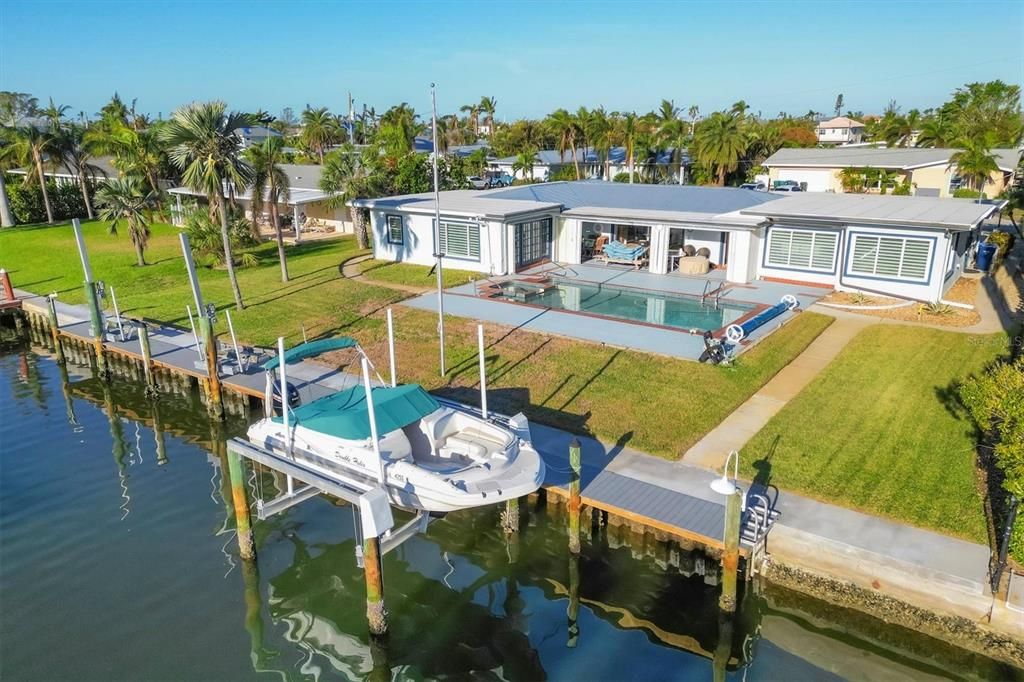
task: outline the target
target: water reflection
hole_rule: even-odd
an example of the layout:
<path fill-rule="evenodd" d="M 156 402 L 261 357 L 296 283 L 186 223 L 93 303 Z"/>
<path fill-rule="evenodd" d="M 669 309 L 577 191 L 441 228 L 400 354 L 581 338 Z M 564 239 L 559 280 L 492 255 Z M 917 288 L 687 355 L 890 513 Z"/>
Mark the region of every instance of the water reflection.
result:
<path fill-rule="evenodd" d="M 620 526 L 584 523 L 581 554 L 569 554 L 564 508 L 537 500 L 521 505 L 521 533 L 509 536 L 501 531 L 497 509 L 452 514 L 384 558 L 384 585 L 391 630 L 386 641 L 367 636 L 364 577 L 356 564 L 351 512 L 319 498 L 254 525 L 259 563 L 237 559 L 232 506 L 223 443 L 246 426 L 237 420 L 211 425 L 200 402 L 167 392 L 155 401 L 146 398 L 142 381 L 97 382 L 75 364 L 62 369 L 38 353 L 21 349 L 0 358 L 9 397 L 18 410 L 43 405 L 31 428 L 40 434 L 64 421 L 103 445 L 103 451 L 76 454 L 75 487 L 94 486 L 110 500 L 109 456 L 115 459 L 122 508 L 132 514 L 90 539 L 99 547 L 115 546 L 116 565 L 138 570 L 135 583 L 127 581 L 118 600 L 101 599 L 111 574 L 107 564 L 54 566 L 53 572 L 75 583 L 78 600 L 96 599 L 97 637 L 125 622 L 136 632 L 153 627 L 175 629 L 174 647 L 193 652 L 210 651 L 209 641 L 224 643 L 194 668 L 173 668 L 188 656 L 157 649 L 130 669 L 130 652 L 100 638 L 118 677 L 357 679 L 460 677 L 515 679 L 795 679 L 840 677 L 1015 677 L 1012 669 L 881 622 L 781 590 L 747 594 L 734 619 L 720 616 L 715 562 L 659 538 Z M 46 623 L 61 619 L 35 601 L 6 606 L 1 619 L 40 610 L 35 620 L 22 615 L 18 628 L 37 628 L 19 641 L 19 655 L 55 665 L 42 674 L 21 660 L 4 661 L 14 678 L 75 677 L 86 657 L 51 646 Z M 272 498 L 284 485 L 273 473 L 250 468 L 249 493 Z M 154 603 L 141 577 L 151 573 L 172 592 L 160 595 L 160 607 L 128 612 L 133 603 Z M 6 529 L 19 528 L 10 504 L 0 508 Z M 161 554 L 159 544 L 194 538 L 171 555 Z M 3 464 L 22 464 L 23 454 L 5 447 Z M 31 589 L 7 572 L 4 590 Z M 205 628 L 191 651 L 187 643 L 190 630 Z M 136 548 L 131 538 L 148 536 L 154 544 Z M 41 566 L 46 554 L 24 557 Z M 6 422 L 0 432 L 9 437 L 12 427 Z M 1 539 L 10 548 L 11 529 Z"/>

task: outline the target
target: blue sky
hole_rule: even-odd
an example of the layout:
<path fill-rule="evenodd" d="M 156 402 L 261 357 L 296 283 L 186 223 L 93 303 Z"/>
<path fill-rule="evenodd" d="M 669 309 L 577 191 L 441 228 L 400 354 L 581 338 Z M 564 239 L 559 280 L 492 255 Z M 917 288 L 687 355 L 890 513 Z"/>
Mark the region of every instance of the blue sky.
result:
<path fill-rule="evenodd" d="M 542 115 L 556 108 L 603 105 L 610 110 L 650 110 L 666 97 L 685 107 L 696 103 L 705 114 L 743 98 L 756 113 L 831 111 L 837 94 L 843 92 L 848 109 L 878 112 L 893 98 L 904 110 L 937 105 L 964 82 L 999 78 L 1020 85 L 1024 76 L 1024 2 L 801 2 L 761 3 L 526 2 L 498 1 L 398 3 L 286 2 L 34 2 L 0 1 L 0 89 L 31 92 L 45 103 L 49 96 L 77 111 L 96 112 L 115 90 L 143 111 L 166 116 L 175 106 L 191 100 L 219 98 L 240 110 L 302 108 L 308 103 L 343 111 L 348 90 L 358 102 L 381 110 L 404 100 L 423 113 L 429 112 L 429 82 L 436 81 L 440 114 L 489 94 L 497 98 L 499 119 Z"/>

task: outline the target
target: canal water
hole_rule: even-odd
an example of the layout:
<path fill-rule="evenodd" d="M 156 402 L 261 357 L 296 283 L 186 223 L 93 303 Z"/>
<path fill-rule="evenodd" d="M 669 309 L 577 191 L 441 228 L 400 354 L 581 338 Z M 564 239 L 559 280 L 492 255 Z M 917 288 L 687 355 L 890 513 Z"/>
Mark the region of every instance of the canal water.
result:
<path fill-rule="evenodd" d="M 115 379 L 108 386 L 92 378 L 88 366 L 59 367 L 43 349 L 12 340 L 0 347 L 0 677 L 5 680 L 297 680 L 384 679 L 637 680 L 1024 679 L 1020 671 L 860 614 L 772 587 L 748 590 L 735 619 L 720 619 L 715 562 L 623 527 L 600 526 L 585 538 L 582 556 L 574 563 L 567 552 L 563 510 L 537 501 L 524 510 L 523 531 L 510 542 L 500 530 L 497 509 L 452 514 L 384 558 L 384 578 L 391 633 L 385 644 L 372 643 L 366 633 L 363 576 L 355 561 L 351 509 L 319 497 L 256 525 L 257 565 L 238 560 L 222 439 L 245 431 L 241 417 L 212 429 L 196 394 L 165 395 L 153 404 L 135 382 Z M 250 489 L 269 497 L 276 492 L 272 476 L 251 474 Z"/>

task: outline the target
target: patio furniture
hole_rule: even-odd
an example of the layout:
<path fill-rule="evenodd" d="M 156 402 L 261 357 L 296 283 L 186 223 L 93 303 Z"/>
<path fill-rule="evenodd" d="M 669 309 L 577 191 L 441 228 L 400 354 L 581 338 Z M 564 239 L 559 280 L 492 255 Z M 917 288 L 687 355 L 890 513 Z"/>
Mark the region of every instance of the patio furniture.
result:
<path fill-rule="evenodd" d="M 611 263 L 631 265 L 638 269 L 647 263 L 647 246 L 639 244 L 631 245 L 616 241 L 613 241 L 604 246 L 601 261 L 602 259 L 606 265 Z"/>
<path fill-rule="evenodd" d="M 704 256 L 694 255 L 696 256 L 684 256 L 678 259 L 678 273 L 686 275 L 700 275 L 707 274 L 710 270 L 710 261 Z"/>
<path fill-rule="evenodd" d="M 688 244 L 683 247 L 682 252 L 683 250 L 684 255 L 689 256 L 693 256 L 697 255 L 695 248 L 693 245 Z"/>
<path fill-rule="evenodd" d="M 702 247 L 696 251 L 696 256 L 701 256 L 709 259 L 711 254 L 710 250 L 706 247 Z"/>
<path fill-rule="evenodd" d="M 609 240 L 607 235 L 602 234 L 597 237 L 594 244 L 593 251 L 593 255 L 596 256 L 603 253 L 604 249 L 607 244 Z"/>

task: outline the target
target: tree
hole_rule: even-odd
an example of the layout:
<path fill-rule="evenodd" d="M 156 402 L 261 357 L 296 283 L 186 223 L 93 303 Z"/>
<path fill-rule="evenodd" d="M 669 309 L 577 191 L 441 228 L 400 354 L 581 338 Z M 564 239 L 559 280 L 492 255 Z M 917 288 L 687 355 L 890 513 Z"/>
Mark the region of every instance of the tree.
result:
<path fill-rule="evenodd" d="M 659 122 L 657 132 L 658 143 L 662 148 L 671 150 L 672 161 L 675 166 L 679 184 L 683 184 L 683 174 L 682 165 L 686 142 L 689 132 L 687 123 L 680 118 L 680 110 L 674 106 L 674 102 L 667 100 L 662 100 L 661 106 L 657 116 Z"/>
<path fill-rule="evenodd" d="M 841 92 L 837 97 L 834 107 L 835 116 L 839 117 L 844 106 L 844 97 Z"/>
<path fill-rule="evenodd" d="M 159 137 L 160 124 L 145 128 L 139 129 L 118 118 L 114 118 L 109 123 L 90 127 L 83 136 L 88 148 L 99 154 L 109 154 L 114 157 L 113 164 L 122 175 L 137 175 L 145 178 L 159 203 L 161 191 L 159 180 L 162 171 L 169 170 L 166 151 Z"/>
<path fill-rule="evenodd" d="M 62 130 L 55 136 L 54 145 L 54 150 L 62 160 L 66 168 L 76 176 L 82 196 L 88 219 L 93 219 L 94 215 L 89 195 L 87 178 L 92 179 L 101 170 L 97 166 L 91 163 L 93 157 L 92 148 L 86 137 L 84 128 L 77 125 L 72 125 Z"/>
<path fill-rule="evenodd" d="M 984 187 L 991 174 L 998 171 L 998 163 L 990 151 L 981 144 L 968 140 L 963 149 L 959 150 L 951 155 L 947 169 L 955 169 L 958 174 L 970 180 L 979 193 L 979 201 L 984 192 Z"/>
<path fill-rule="evenodd" d="M 51 132 L 55 135 L 59 133 L 63 125 L 63 117 L 70 107 L 66 105 L 57 105 L 51 96 L 48 106 L 41 111 L 42 115 L 46 118 L 49 123 Z"/>
<path fill-rule="evenodd" d="M 153 201 L 154 193 L 145 186 L 139 177 L 130 176 L 124 178 L 112 179 L 105 183 L 97 190 L 96 197 L 97 203 L 100 207 L 100 219 L 110 221 L 109 232 L 116 235 L 120 221 L 124 220 L 127 224 L 130 239 L 136 251 L 137 263 L 140 267 L 146 265 L 144 253 L 150 235 L 147 212 Z"/>
<path fill-rule="evenodd" d="M 316 153 L 319 159 L 319 164 L 323 164 L 325 154 L 328 148 L 340 141 L 342 137 L 341 129 L 336 118 L 324 107 L 314 109 L 308 107 L 303 111 L 301 119 L 303 128 L 299 137 L 306 148 Z"/>
<path fill-rule="evenodd" d="M 479 112 L 486 115 L 488 124 L 489 136 L 493 136 L 494 132 L 494 116 L 496 109 L 497 100 L 493 97 L 483 96 L 478 106 Z"/>
<path fill-rule="evenodd" d="M 38 112 L 38 99 L 26 93 L 7 91 L 0 91 L 0 126 L 15 127 L 21 125 L 24 118 L 36 116 Z"/>
<path fill-rule="evenodd" d="M 159 131 L 159 138 L 168 146 L 170 161 L 181 170 L 183 182 L 189 187 L 206 195 L 211 206 L 218 205 L 221 221 L 221 234 L 224 246 L 225 261 L 237 309 L 242 310 L 244 306 L 234 267 L 228 217 L 228 208 L 224 195 L 230 188 L 249 186 L 252 176 L 252 167 L 242 158 L 240 137 L 235 133 L 241 128 L 251 126 L 253 121 L 245 114 L 227 111 L 226 103 L 220 101 L 190 103 L 176 110 L 169 121 Z"/>
<path fill-rule="evenodd" d="M 737 116 L 721 112 L 716 112 L 702 122 L 695 134 L 695 148 L 698 159 L 715 173 L 717 186 L 724 186 L 727 173 L 736 169 L 746 148 L 744 133 Z"/>
<path fill-rule="evenodd" d="M 622 119 L 622 137 L 624 144 L 625 159 L 627 163 L 629 178 L 629 184 L 634 184 L 634 179 L 635 147 L 638 130 L 638 118 L 634 111 L 625 115 Z"/>
<path fill-rule="evenodd" d="M 279 165 L 284 162 L 284 141 L 278 137 L 268 137 L 261 145 L 250 148 L 247 153 L 253 170 L 251 210 L 255 231 L 258 238 L 257 216 L 262 215 L 264 203 L 269 205 L 271 222 L 275 231 L 282 282 L 289 282 L 288 271 L 282 231 L 278 214 L 278 204 L 289 194 L 289 177 Z"/>
<path fill-rule="evenodd" d="M 990 435 L 995 445 L 993 451 L 997 466 L 1002 470 L 1004 477 L 1003 486 L 1006 491 L 1020 498 L 1024 498 L 1024 355 L 1011 362 L 997 362 L 980 376 L 969 379 L 960 387 L 960 396 L 981 431 Z"/>
<path fill-rule="evenodd" d="M 581 179 L 581 175 L 577 153 L 577 146 L 581 132 L 577 118 L 565 109 L 558 109 L 548 117 L 547 122 L 558 138 L 558 147 L 560 154 L 560 160 L 564 162 L 566 151 L 571 151 L 577 181 Z"/>
<path fill-rule="evenodd" d="M 33 126 L 23 126 L 15 129 L 9 153 L 23 162 L 33 164 L 40 184 L 48 222 L 51 225 L 54 221 L 53 209 L 47 189 L 46 177 L 44 169 L 44 159 L 54 148 L 54 137 L 48 132 L 42 131 Z M 25 175 L 26 185 L 31 181 L 32 173 Z"/>
<path fill-rule="evenodd" d="M 327 204 L 333 208 L 344 206 L 351 200 L 368 196 L 370 185 L 367 174 L 356 150 L 349 143 L 329 154 L 325 162 L 320 182 L 320 188 L 330 194 Z M 358 249 L 367 249 L 369 244 L 366 213 L 364 209 L 352 209 L 354 228 Z"/>
<path fill-rule="evenodd" d="M 534 178 L 534 166 L 536 158 L 536 150 L 531 148 L 523 151 L 517 155 L 512 166 L 513 173 L 522 170 L 524 179 L 528 175 L 531 182 Z"/>
<path fill-rule="evenodd" d="M 473 128 L 474 134 L 479 135 L 479 126 L 478 124 L 480 111 L 479 104 L 468 104 L 460 107 L 460 111 L 467 114 Z"/>

